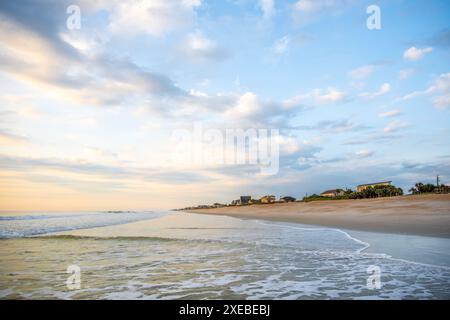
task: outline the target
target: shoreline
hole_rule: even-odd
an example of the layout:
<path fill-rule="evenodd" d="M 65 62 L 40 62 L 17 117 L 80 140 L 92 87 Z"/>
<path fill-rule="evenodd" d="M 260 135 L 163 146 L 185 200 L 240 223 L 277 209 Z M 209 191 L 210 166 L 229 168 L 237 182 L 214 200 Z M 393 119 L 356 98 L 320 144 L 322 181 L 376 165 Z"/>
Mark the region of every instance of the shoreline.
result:
<path fill-rule="evenodd" d="M 296 223 L 357 231 L 363 231 L 393 234 L 411 235 L 442 238 L 450 238 L 450 194 L 429 194 L 427 195 L 413 195 L 383 198 L 351 200 L 328 200 L 307 202 L 281 203 L 228 207 L 188 210 L 183 211 L 200 214 L 221 215 L 246 219 L 258 219 L 263 220 Z"/>

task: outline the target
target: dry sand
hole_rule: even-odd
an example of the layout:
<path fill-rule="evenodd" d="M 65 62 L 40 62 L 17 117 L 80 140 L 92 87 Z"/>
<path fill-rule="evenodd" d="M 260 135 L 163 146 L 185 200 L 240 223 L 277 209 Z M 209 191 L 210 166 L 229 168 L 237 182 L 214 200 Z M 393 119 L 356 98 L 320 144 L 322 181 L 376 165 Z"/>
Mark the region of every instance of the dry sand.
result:
<path fill-rule="evenodd" d="M 273 204 L 267 204 L 191 210 L 189 212 L 214 215 L 223 215 L 241 218 L 258 219 L 316 225 L 345 229 L 389 233 L 393 233 L 450 238 L 450 194 L 432 194 L 430 195 L 404 196 L 378 199 L 346 200 L 335 200 Z"/>

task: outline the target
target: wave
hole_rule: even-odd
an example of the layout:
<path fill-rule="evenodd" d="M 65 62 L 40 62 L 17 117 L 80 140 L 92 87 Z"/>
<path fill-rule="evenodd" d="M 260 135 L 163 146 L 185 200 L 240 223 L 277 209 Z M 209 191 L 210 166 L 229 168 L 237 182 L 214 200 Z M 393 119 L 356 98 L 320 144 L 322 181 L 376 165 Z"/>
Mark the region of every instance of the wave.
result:
<path fill-rule="evenodd" d="M 50 214 L 36 215 L 4 216 L 0 216 L 0 221 L 4 221 L 25 220 L 35 220 L 48 219 L 69 218 L 78 217 L 91 216 L 97 214 L 106 214 L 110 215 L 127 214 L 140 214 L 155 213 L 152 211 L 137 212 L 133 211 L 104 211 L 100 212 L 83 213 L 69 214 Z"/>
<path fill-rule="evenodd" d="M 0 216 L 0 221 L 5 221 L 24 220 L 34 220 L 49 219 L 66 218 L 76 216 L 82 216 L 80 215 L 26 215 L 24 216 Z"/>
<path fill-rule="evenodd" d="M 118 236 L 100 237 L 96 236 L 64 235 L 38 235 L 34 236 L 23 237 L 26 239 L 40 239 L 71 240 L 84 240 L 82 239 L 91 240 L 105 241 L 109 240 L 130 241 L 152 241 L 169 242 L 186 241 L 185 239 L 181 239 L 165 237 L 154 237 L 132 236 Z"/>
<path fill-rule="evenodd" d="M 23 237 L 44 234 L 48 233 L 100 227 L 124 224 L 144 220 L 157 218 L 164 214 L 162 211 L 157 213 L 149 211 L 136 213 L 132 212 L 108 212 L 90 213 L 68 214 L 40 215 L 10 216 L 3 216 L 0 220 L 0 238 L 10 238 Z"/>
<path fill-rule="evenodd" d="M 371 246 L 370 243 L 363 241 L 352 236 L 347 232 L 340 229 L 334 228 L 324 228 L 320 227 L 316 228 L 312 227 L 311 228 L 307 227 L 299 227 L 286 224 L 268 223 L 264 221 L 260 220 L 254 220 L 262 224 L 271 225 L 276 225 L 282 227 L 301 230 L 307 230 L 311 231 L 316 230 L 316 231 L 329 230 L 333 230 L 340 233 L 344 234 L 347 238 L 357 243 L 362 245 L 363 247 L 355 251 L 356 254 L 361 254 Z M 425 263 L 409 260 L 407 259 L 395 258 L 390 255 L 383 253 L 375 254 L 377 253 L 367 253 L 366 256 L 370 257 L 374 257 L 388 259 L 392 261 L 400 262 L 425 267 L 437 268 L 446 270 L 450 270 L 449 266 L 438 265 L 434 264 Z"/>

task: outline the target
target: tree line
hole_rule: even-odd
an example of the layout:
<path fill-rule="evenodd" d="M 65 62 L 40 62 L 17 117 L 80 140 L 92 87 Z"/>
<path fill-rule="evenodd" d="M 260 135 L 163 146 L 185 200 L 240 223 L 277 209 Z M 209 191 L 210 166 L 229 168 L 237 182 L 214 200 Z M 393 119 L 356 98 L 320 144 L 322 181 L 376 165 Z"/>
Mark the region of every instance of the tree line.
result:
<path fill-rule="evenodd" d="M 418 182 L 408 191 L 412 193 L 413 194 L 434 193 L 450 193 L 450 186 L 445 185 L 441 184 L 437 186 L 433 184 L 423 184 L 422 182 Z"/>
<path fill-rule="evenodd" d="M 373 186 L 370 186 L 365 189 L 361 191 L 354 191 L 350 189 L 345 190 L 342 195 L 338 195 L 335 197 L 327 197 L 314 194 L 304 197 L 303 201 L 331 200 L 354 199 L 363 199 L 385 197 L 400 196 L 404 194 L 403 189 L 392 185 L 377 185 Z M 413 194 L 438 193 L 450 193 L 450 186 L 442 184 L 438 186 L 431 184 L 423 184 L 422 182 L 418 182 L 410 189 L 408 191 Z"/>

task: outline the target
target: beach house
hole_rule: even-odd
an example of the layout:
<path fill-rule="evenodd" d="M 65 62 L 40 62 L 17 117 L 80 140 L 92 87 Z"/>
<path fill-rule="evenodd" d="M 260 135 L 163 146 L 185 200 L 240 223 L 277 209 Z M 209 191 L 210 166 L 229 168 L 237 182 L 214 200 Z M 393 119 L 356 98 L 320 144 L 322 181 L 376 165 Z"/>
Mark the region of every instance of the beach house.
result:
<path fill-rule="evenodd" d="M 241 203 L 240 199 L 236 199 L 238 200 L 232 200 L 230 205 L 232 206 L 236 206 L 241 205 Z"/>
<path fill-rule="evenodd" d="M 275 201 L 276 199 L 274 195 L 265 195 L 267 196 L 263 196 L 260 200 L 260 202 L 265 204 L 270 203 L 276 202 Z"/>
<path fill-rule="evenodd" d="M 250 204 L 251 202 L 251 196 L 240 196 L 240 201 L 241 205 L 243 205 Z"/>
<path fill-rule="evenodd" d="M 380 182 L 372 183 L 358 185 L 357 187 L 357 191 L 359 192 L 363 191 L 369 187 L 372 187 L 381 185 L 386 186 L 391 185 L 391 182 L 393 181 L 384 181 Z"/>
<path fill-rule="evenodd" d="M 330 197 L 334 198 L 335 197 L 344 195 L 344 190 L 340 189 L 330 189 L 332 190 L 327 190 L 321 193 L 320 196 L 325 197 Z"/>

